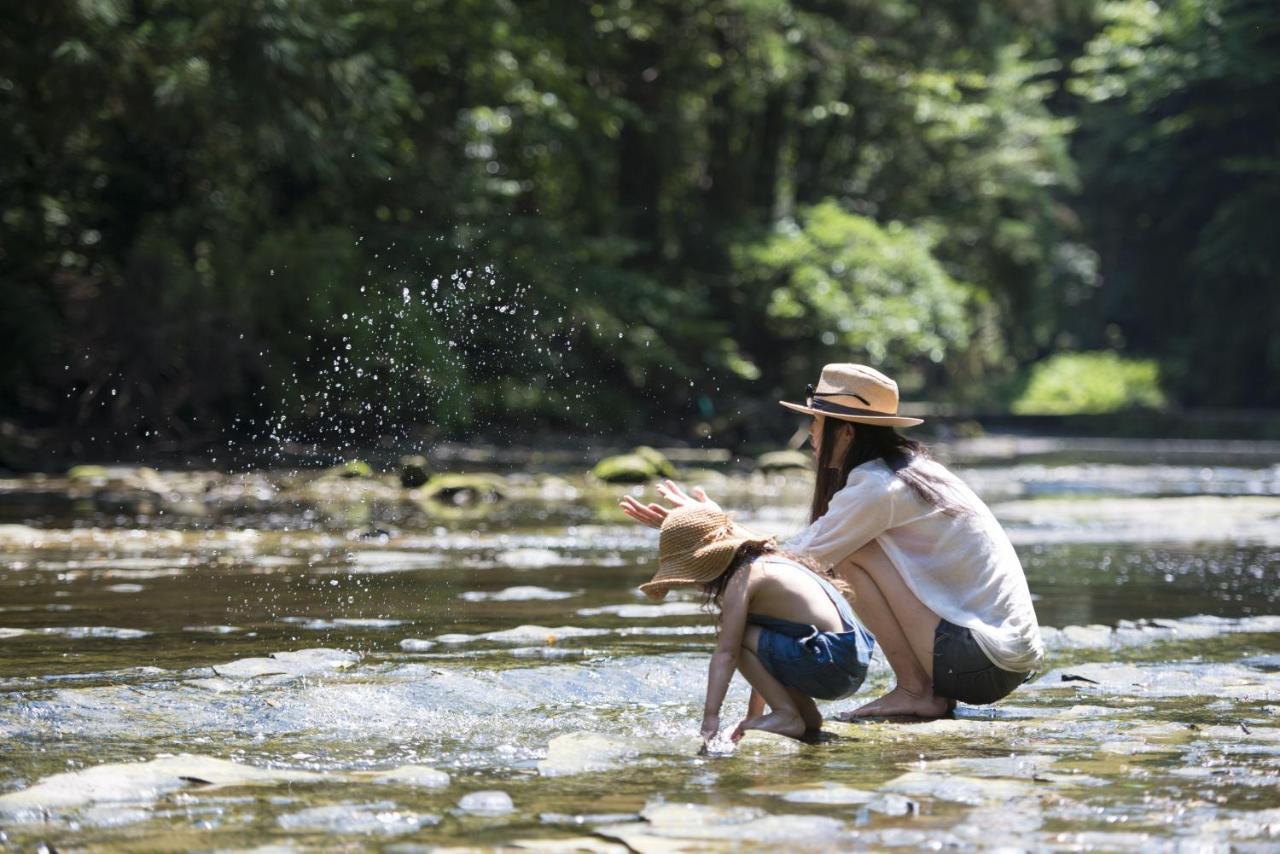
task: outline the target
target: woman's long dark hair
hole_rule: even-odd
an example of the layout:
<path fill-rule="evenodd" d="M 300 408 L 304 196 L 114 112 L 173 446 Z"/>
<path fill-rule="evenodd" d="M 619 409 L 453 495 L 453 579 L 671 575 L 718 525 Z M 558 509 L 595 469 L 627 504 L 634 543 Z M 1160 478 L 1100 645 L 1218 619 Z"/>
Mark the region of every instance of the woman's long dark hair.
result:
<path fill-rule="evenodd" d="M 845 484 L 851 471 L 858 466 L 876 459 L 882 459 L 895 474 L 920 498 L 950 515 L 961 515 L 965 510 L 951 494 L 946 484 L 919 466 L 919 462 L 932 459 L 928 449 L 921 443 L 900 435 L 893 427 L 853 422 L 822 415 L 823 422 L 815 484 L 810 511 L 810 523 L 826 513 L 831 499 Z M 842 460 L 832 460 L 832 454 L 840 431 L 845 425 L 854 428 L 854 439 Z"/>
<path fill-rule="evenodd" d="M 725 589 L 730 579 L 741 569 L 749 565 L 759 557 L 768 555 L 792 561 L 832 584 L 843 597 L 852 604 L 854 597 L 852 588 L 831 569 L 823 570 L 811 559 L 806 556 L 782 549 L 775 543 L 771 541 L 759 544 L 746 543 L 740 546 L 725 571 L 719 576 L 701 586 L 704 597 L 703 607 L 710 611 L 714 608 L 718 608 Z"/>

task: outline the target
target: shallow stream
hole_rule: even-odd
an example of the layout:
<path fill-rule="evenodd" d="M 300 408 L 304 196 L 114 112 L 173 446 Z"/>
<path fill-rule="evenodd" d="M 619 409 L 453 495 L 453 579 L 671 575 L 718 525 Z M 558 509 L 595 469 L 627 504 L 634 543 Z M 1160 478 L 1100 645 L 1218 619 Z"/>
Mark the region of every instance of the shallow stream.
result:
<path fill-rule="evenodd" d="M 239 476 L 112 469 L 80 477 L 0 480 L 0 842 L 26 848 L 291 849 L 347 847 L 408 851 L 463 845 L 502 845 L 546 851 L 890 848 L 1199 849 L 1276 850 L 1280 827 L 1280 466 L 1266 457 L 1219 466 L 1147 460 L 1138 445 L 1124 463 L 1027 457 L 956 465 L 1007 525 L 1025 565 L 1051 653 L 1041 676 L 992 708 L 960 708 L 954 721 L 830 725 L 816 744 L 752 735 L 737 749 L 699 756 L 697 735 L 712 622 L 689 597 L 652 606 L 634 590 L 653 571 L 656 534 L 629 524 L 612 507 L 621 491 L 566 472 L 502 476 L 500 500 L 428 502 L 411 498 L 392 480 L 263 472 Z M 804 472 L 762 475 L 732 463 L 690 474 L 749 524 L 785 535 L 798 529 L 809 482 Z M 890 687 L 889 671 L 878 661 L 861 697 L 825 708 L 834 715 Z M 746 699 L 737 683 L 723 715 L 730 724 Z"/>

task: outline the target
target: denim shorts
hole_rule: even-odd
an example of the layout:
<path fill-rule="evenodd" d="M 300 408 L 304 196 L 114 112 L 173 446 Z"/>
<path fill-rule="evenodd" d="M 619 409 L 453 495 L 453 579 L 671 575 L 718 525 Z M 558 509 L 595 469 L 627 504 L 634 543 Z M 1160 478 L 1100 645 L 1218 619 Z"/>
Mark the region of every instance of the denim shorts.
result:
<path fill-rule="evenodd" d="M 983 651 L 974 638 L 971 630 L 957 626 L 942 619 L 935 630 L 933 669 L 933 690 L 935 695 L 973 705 L 991 704 L 1004 697 L 1029 678 L 1031 674 L 1007 671 L 994 664 Z"/>
<path fill-rule="evenodd" d="M 768 672 L 782 684 L 814 699 L 829 700 L 845 699 L 855 693 L 864 681 L 875 640 L 860 624 L 846 632 L 822 632 L 813 627 L 774 618 L 765 618 L 752 615 L 750 620 L 761 627 L 756 654 Z"/>

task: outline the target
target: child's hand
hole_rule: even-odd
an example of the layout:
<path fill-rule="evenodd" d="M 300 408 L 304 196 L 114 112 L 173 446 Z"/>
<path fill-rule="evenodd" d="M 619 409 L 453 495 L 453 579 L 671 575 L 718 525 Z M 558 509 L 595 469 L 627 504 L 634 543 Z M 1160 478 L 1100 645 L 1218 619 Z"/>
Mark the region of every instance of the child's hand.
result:
<path fill-rule="evenodd" d="M 720 729 L 720 722 L 719 715 L 704 714 L 701 729 L 701 734 L 704 742 L 709 742 L 715 738 L 718 734 Z"/>

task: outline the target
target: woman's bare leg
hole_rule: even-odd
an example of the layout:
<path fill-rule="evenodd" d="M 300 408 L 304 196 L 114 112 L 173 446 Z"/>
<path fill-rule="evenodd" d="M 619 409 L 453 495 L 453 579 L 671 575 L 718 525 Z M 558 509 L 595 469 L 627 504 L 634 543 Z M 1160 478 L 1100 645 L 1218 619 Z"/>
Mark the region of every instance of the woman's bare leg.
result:
<path fill-rule="evenodd" d="M 797 738 L 805 734 L 807 723 L 806 714 L 802 711 L 803 707 L 796 704 L 790 691 L 769 673 L 755 653 L 760 631 L 759 626 L 749 626 L 744 636 L 742 648 L 739 655 L 738 670 L 769 707 L 770 712 L 745 719 L 734 733 L 750 729 L 758 729 Z M 816 715 L 816 706 L 811 710 Z"/>
<path fill-rule="evenodd" d="M 933 695 L 932 662 L 934 633 L 940 619 L 912 593 L 880 546 L 873 542 L 856 552 L 835 569 L 853 587 L 855 595 L 854 610 L 858 617 L 875 636 L 895 675 L 897 684 L 890 692 L 842 717 L 893 716 L 939 717 L 947 712 L 947 700 Z"/>

